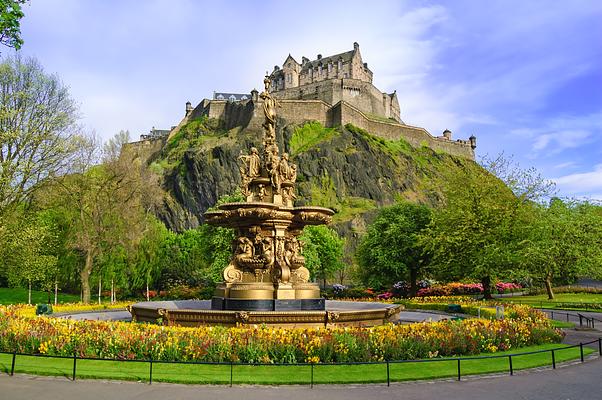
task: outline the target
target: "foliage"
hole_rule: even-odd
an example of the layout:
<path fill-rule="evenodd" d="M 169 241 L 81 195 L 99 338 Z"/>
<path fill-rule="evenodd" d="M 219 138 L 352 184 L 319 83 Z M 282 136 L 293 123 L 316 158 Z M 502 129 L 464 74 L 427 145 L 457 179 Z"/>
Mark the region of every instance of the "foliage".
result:
<path fill-rule="evenodd" d="M 324 127 L 320 122 L 316 121 L 306 122 L 304 125 L 295 128 L 289 143 L 290 151 L 292 158 L 300 153 L 305 152 L 319 144 L 319 143 L 327 141 L 337 134 L 336 129 Z"/>
<path fill-rule="evenodd" d="M 121 132 L 106 146 L 102 157 L 103 163 L 99 165 L 94 165 L 98 160 L 99 147 L 92 136 L 82 145 L 72 174 L 54 179 L 47 193 L 48 206 L 61 210 L 67 221 L 69 229 L 67 246 L 83 254 L 85 260 L 80 272 L 80 277 L 84 302 L 90 302 L 90 277 L 102 264 L 98 262 L 102 258 L 111 260 L 107 265 L 126 265 L 125 258 L 135 249 L 148 226 L 151 220 L 150 214 L 161 200 L 161 194 L 156 177 L 141 163 L 135 152 L 128 151 L 124 146 L 129 140 L 127 133 Z M 114 276 L 117 271 L 107 271 Z"/>
<path fill-rule="evenodd" d="M 289 329 L 258 327 L 208 327 L 188 328 L 114 322 L 65 320 L 43 317 L 34 318 L 20 316 L 17 307 L 0 308 L 0 351 L 72 356 L 75 352 L 80 356 L 96 358 L 190 361 L 289 363 L 352 362 L 424 358 L 501 351 L 534 344 L 557 342 L 562 337 L 542 314 L 523 306 L 508 306 L 507 318 L 500 320 L 475 319 L 406 325 L 387 325 L 369 328 L 349 327 L 322 329 Z"/>
<path fill-rule="evenodd" d="M 77 117 L 77 107 L 68 92 L 68 88 L 61 83 L 58 77 L 47 74 L 34 58 L 23 59 L 20 55 L 4 59 L 0 67 L 0 217 L 24 203 L 46 178 L 64 172 L 72 164 L 72 157 L 77 147 L 79 138 L 73 134 Z"/>
<path fill-rule="evenodd" d="M 563 281 L 572 281 L 578 276 L 587 276 L 598 277 L 602 276 L 602 208 L 586 202 L 578 202 L 564 201 L 555 198 L 547 205 L 539 205 L 533 209 L 534 214 L 533 223 L 529 226 L 527 238 L 522 242 L 520 253 L 522 265 L 528 270 L 533 277 L 545 283 L 549 298 L 553 299 L 552 283 L 555 279 Z"/>
<path fill-rule="evenodd" d="M 376 288 L 390 288 L 396 282 L 402 279 L 409 279 L 415 292 L 417 276 L 428 264 L 429 257 L 424 252 L 418 240 L 420 234 L 430 222 L 431 212 L 427 206 L 405 202 L 382 208 L 377 217 L 366 233 L 357 249 L 356 258 L 360 268 L 361 280 L 365 285 Z"/>
<path fill-rule="evenodd" d="M 305 265 L 309 270 L 313 277 L 317 278 L 322 280 L 325 286 L 326 279 L 330 278 L 336 271 L 345 267 L 342 261 L 343 254 L 344 240 L 332 229 L 323 225 L 317 226 L 309 226 L 305 227 L 302 234 L 299 238 L 303 244 L 302 254 L 305 258 Z"/>
<path fill-rule="evenodd" d="M 24 14 L 22 10 L 21 5 L 26 3 L 29 0 L 0 0 L 0 44 L 19 50 L 24 43 L 20 31 L 20 19 L 23 18 Z"/>
<path fill-rule="evenodd" d="M 433 254 L 433 263 L 436 277 L 447 280 L 474 279 L 481 280 L 485 289 L 485 296 L 489 297 L 491 280 L 518 267 L 516 257 L 518 246 L 521 240 L 522 229 L 529 214 L 529 204 L 522 201 L 497 177 L 470 162 L 458 161 L 461 167 L 446 175 L 441 182 L 437 182 L 443 189 L 443 199 L 434 212 L 432 222 L 421 237 L 421 243 Z"/>
<path fill-rule="evenodd" d="M 57 276 L 57 251 L 58 244 L 56 228 L 51 220 L 45 218 L 44 214 L 40 213 L 36 215 L 21 215 L 18 220 L 7 226 L 1 240 L 2 244 L 0 251 L 0 274 L 6 277 L 9 285 L 15 287 L 33 285 L 47 291 L 53 286 Z"/>

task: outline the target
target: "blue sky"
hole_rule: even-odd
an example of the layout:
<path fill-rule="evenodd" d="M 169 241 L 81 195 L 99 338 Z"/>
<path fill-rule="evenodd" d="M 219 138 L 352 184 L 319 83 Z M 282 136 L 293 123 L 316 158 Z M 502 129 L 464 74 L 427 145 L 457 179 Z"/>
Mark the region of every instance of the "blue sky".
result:
<path fill-rule="evenodd" d="M 105 139 L 126 128 L 136 137 L 153 127 L 167 128 L 181 121 L 186 100 L 196 104 L 216 91 L 246 92 L 262 86 L 263 73 L 282 63 L 290 52 L 298 61 L 302 55 L 314 60 L 317 54 L 329 55 L 352 49 L 353 41 L 358 41 L 364 59 L 374 73 L 374 84 L 383 91 L 398 91 L 402 118 L 406 123 L 426 127 L 434 136 L 449 128 L 457 139 L 476 134 L 478 141 L 477 156 L 509 154 L 524 168 L 534 166 L 546 177 L 557 181 L 559 196 L 602 198 L 602 1 L 588 1 L 479 1 L 298 1 L 88 0 L 33 0 L 23 8 L 26 15 L 22 22 L 23 54 L 35 56 L 48 71 L 59 75 L 81 107 L 82 124 Z"/>

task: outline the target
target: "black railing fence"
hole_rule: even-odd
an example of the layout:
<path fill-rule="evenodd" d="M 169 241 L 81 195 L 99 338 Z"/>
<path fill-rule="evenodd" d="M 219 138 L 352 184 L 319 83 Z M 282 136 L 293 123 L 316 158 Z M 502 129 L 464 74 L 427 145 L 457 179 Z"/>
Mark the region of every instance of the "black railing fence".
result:
<path fill-rule="evenodd" d="M 9 375 L 14 375 L 18 357 L 34 357 L 38 358 L 71 359 L 72 363 L 71 380 L 76 381 L 78 360 L 105 361 L 132 363 L 148 363 L 148 383 L 153 384 L 153 364 L 206 365 L 222 366 L 229 369 L 229 383 L 231 387 L 234 383 L 235 372 L 238 367 L 251 366 L 280 367 L 310 367 L 310 373 L 307 382 L 312 389 L 315 383 L 314 376 L 316 367 L 323 366 L 379 365 L 386 366 L 386 376 L 377 382 L 385 382 L 390 387 L 391 377 L 390 367 L 395 364 L 424 363 L 439 363 L 444 362 L 455 363 L 457 373 L 456 378 L 459 382 L 462 378 L 462 362 L 473 360 L 498 359 L 506 358 L 508 362 L 508 371 L 510 375 L 514 374 L 513 361 L 522 356 L 544 353 L 550 353 L 550 366 L 555 369 L 557 365 L 556 354 L 560 351 L 579 347 L 579 358 L 581 362 L 585 362 L 584 353 L 584 346 L 591 345 L 597 345 L 597 353 L 602 357 L 602 337 L 597 339 L 587 342 L 555 348 L 520 353 L 499 355 L 466 357 L 436 358 L 413 360 L 388 360 L 376 362 L 323 363 L 299 363 L 295 364 L 287 363 L 254 363 L 220 362 L 172 361 L 125 359 L 116 359 L 80 357 L 76 353 L 72 356 L 66 356 L 31 354 L 15 352 L 0 352 L 2 354 L 12 356 L 11 365 Z"/>
<path fill-rule="evenodd" d="M 544 311 L 551 319 L 560 320 L 568 322 L 572 322 L 579 325 L 579 327 L 584 328 L 588 328 L 595 329 L 595 325 L 602 326 L 602 320 L 591 316 L 587 316 L 580 313 L 573 313 L 555 310 L 550 310 L 544 309 L 540 311 Z"/>

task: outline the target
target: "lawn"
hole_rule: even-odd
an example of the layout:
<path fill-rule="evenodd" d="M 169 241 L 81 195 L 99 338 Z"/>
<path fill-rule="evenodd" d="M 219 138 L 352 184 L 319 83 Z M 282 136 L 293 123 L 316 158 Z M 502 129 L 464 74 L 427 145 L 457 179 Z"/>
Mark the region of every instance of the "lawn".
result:
<path fill-rule="evenodd" d="M 28 300 L 28 290 L 21 288 L 0 288 L 0 304 L 17 304 L 21 303 L 26 304 Z M 32 304 L 48 303 L 48 293 L 34 290 L 32 293 Z M 58 292 L 58 303 L 72 303 L 80 301 L 80 296 Z M 50 297 L 50 302 L 54 303 L 54 293 L 52 293 Z"/>
<path fill-rule="evenodd" d="M 531 296 L 520 296 L 502 299 L 496 299 L 497 301 L 501 300 L 506 302 L 527 304 L 534 307 L 543 308 L 574 309 L 572 310 L 598 310 L 602 311 L 602 294 L 582 293 L 562 293 L 555 295 L 555 300 L 549 300 L 546 294 Z"/>
<path fill-rule="evenodd" d="M 312 377 L 312 367 L 308 365 L 293 365 L 281 366 L 273 365 L 255 366 L 234 364 L 232 368 L 228 365 L 186 364 L 171 364 L 153 362 L 153 381 L 188 383 L 230 384 L 231 375 L 233 384 L 310 384 Z M 313 367 L 313 383 L 373 383 L 386 382 L 387 372 L 387 364 L 327 365 L 318 364 Z M 126 362 L 77 359 L 77 378 L 115 379 L 141 381 L 149 381 L 150 364 L 146 362 Z M 457 377 L 457 363 L 456 359 L 438 358 L 434 361 L 390 363 L 390 381 L 399 381 L 453 377 Z M 15 372 L 22 373 L 71 377 L 73 370 L 73 359 L 63 359 L 20 355 L 16 357 Z M 463 376 L 468 375 L 509 371 L 509 357 L 489 359 L 477 359 L 461 361 L 461 372 Z M 512 356 L 514 370 L 551 365 L 551 352 L 516 356 Z M 579 359 L 579 347 L 555 351 L 556 362 Z M 527 347 L 507 352 L 499 352 L 494 355 L 504 355 L 563 347 L 557 344 L 544 345 Z M 12 354 L 0 354 L 0 371 L 10 373 Z M 584 348 L 584 354 L 593 353 L 592 349 Z M 488 356 L 493 354 L 482 354 Z"/>

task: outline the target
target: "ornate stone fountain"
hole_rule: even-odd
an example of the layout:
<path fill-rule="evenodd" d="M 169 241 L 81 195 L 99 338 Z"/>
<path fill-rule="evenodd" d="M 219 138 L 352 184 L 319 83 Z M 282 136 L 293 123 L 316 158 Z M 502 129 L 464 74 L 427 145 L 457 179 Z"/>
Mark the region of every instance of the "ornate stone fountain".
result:
<path fill-rule="evenodd" d="M 288 153 L 281 154 L 275 139 L 276 127 L 276 104 L 270 93 L 270 78 L 264 78 L 265 89 L 259 96 L 263 100 L 264 124 L 263 150 L 261 154 L 255 146 L 251 148 L 248 155 L 240 155 L 241 191 L 246 198 L 245 202 L 221 204 L 216 211 L 205 212 L 206 223 L 235 229 L 237 233 L 236 247 L 232 259 L 223 272 L 224 282 L 218 286 L 212 302 L 212 310 L 324 310 L 324 300 L 320 298 L 320 292 L 317 284 L 309 282 L 310 275 L 301 252 L 302 243 L 298 238 L 305 225 L 329 224 L 334 211 L 320 207 L 294 207 L 297 166 L 289 161 Z"/>
<path fill-rule="evenodd" d="M 206 325 L 263 325 L 285 327 L 309 327 L 343 325 L 378 325 L 398 318 L 401 306 L 372 302 L 326 301 L 321 298 L 318 285 L 309 281 L 310 275 L 301 252 L 302 243 L 298 238 L 305 226 L 327 224 L 332 220 L 333 210 L 320 207 L 294 207 L 297 166 L 290 162 L 287 153 L 281 154 L 275 140 L 276 124 L 276 103 L 269 93 L 270 81 L 266 76 L 264 90 L 260 95 L 265 116 L 262 154 L 253 146 L 248 154 L 240 155 L 241 189 L 247 201 L 220 205 L 217 211 L 205 212 L 206 223 L 235 229 L 237 234 L 233 257 L 223 272 L 224 282 L 219 285 L 212 300 L 195 300 L 140 302 L 127 307 L 134 321 L 157 322 L 167 325 L 193 326 Z"/>

